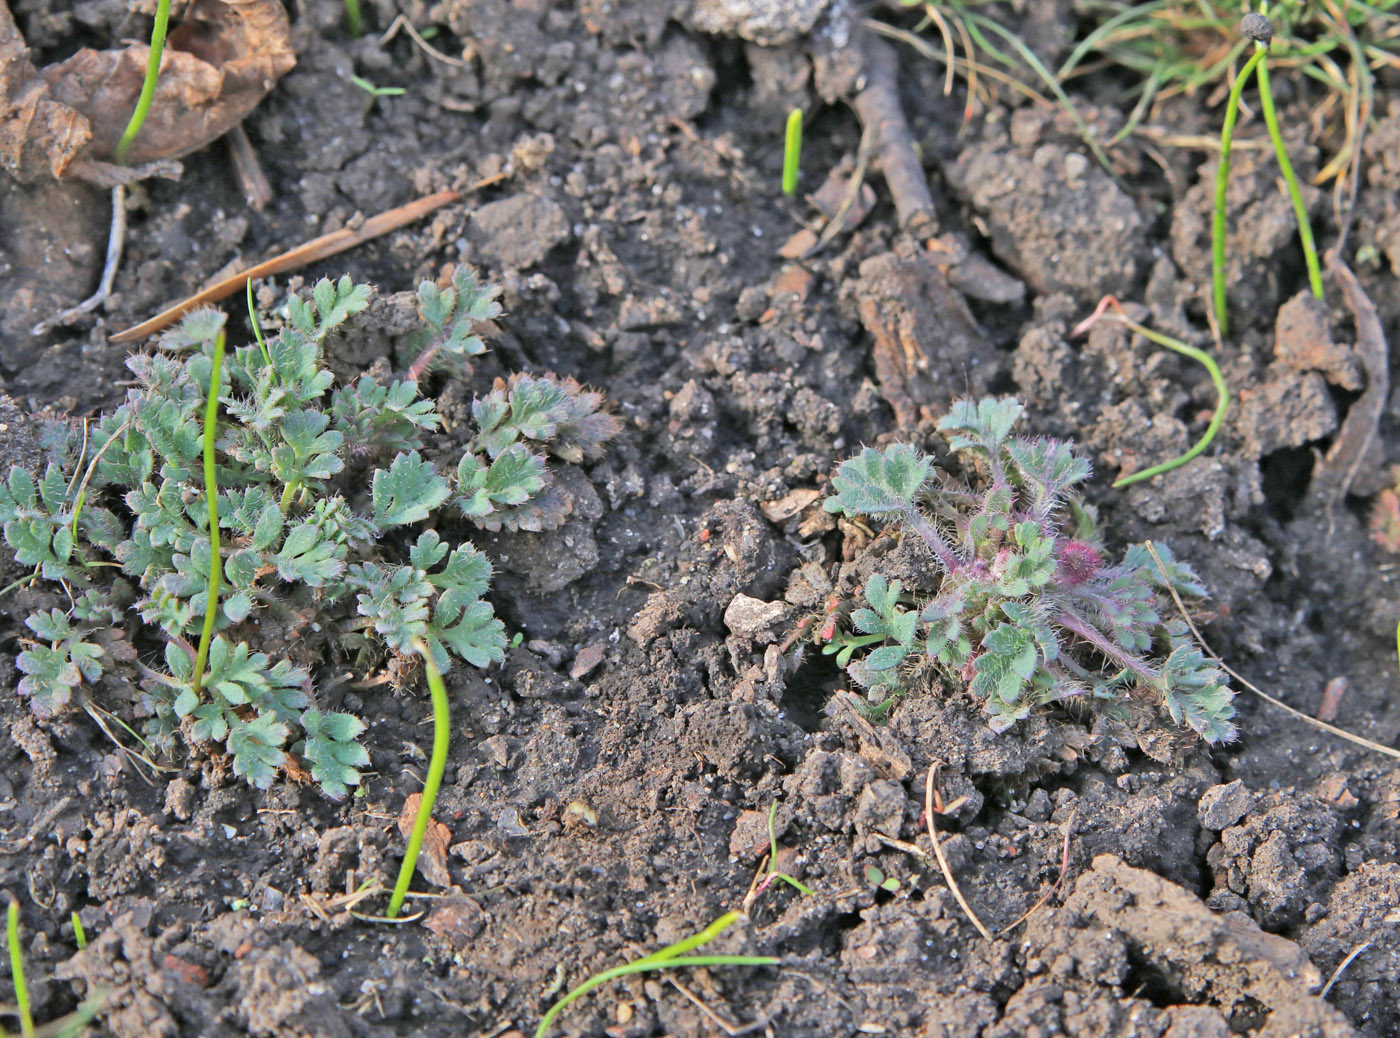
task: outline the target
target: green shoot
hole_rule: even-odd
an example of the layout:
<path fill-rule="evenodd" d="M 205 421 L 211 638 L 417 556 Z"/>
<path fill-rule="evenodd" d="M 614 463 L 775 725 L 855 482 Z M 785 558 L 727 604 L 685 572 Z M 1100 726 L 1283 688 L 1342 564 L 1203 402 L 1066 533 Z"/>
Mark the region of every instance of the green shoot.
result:
<path fill-rule="evenodd" d="M 769 871 L 755 889 L 755 893 L 761 893 L 768 888 L 774 880 L 780 880 L 787 883 L 800 893 L 809 896 L 814 896 L 813 890 L 790 875 L 778 871 L 775 867 L 778 859 L 778 850 L 775 832 L 775 818 L 777 802 L 775 801 L 770 804 L 767 821 L 770 840 Z"/>
<path fill-rule="evenodd" d="M 1262 63 L 1267 54 L 1267 48 L 1260 48 L 1249 60 L 1234 81 L 1229 95 L 1221 134 L 1219 163 L 1217 173 L 1214 214 L 1212 233 L 1213 306 L 1222 337 L 1228 335 L 1228 309 L 1226 287 L 1227 192 L 1233 136 L 1244 86 L 1254 68 Z"/>
<path fill-rule="evenodd" d="M 115 151 L 115 159 L 118 164 L 124 164 L 128 152 L 148 116 L 154 98 L 169 20 L 171 0 L 158 0 L 145 76 L 136 107 Z"/>
<path fill-rule="evenodd" d="M 345 4 L 347 24 L 350 34 L 358 39 L 363 33 L 363 24 L 359 0 L 344 0 Z"/>
<path fill-rule="evenodd" d="M 80 951 L 87 947 L 87 938 L 83 924 L 79 913 L 75 910 L 71 915 L 72 924 L 74 932 L 75 940 Z"/>
<path fill-rule="evenodd" d="M 19 943 L 19 918 L 20 910 L 17 900 L 11 900 L 8 907 L 7 926 L 8 945 L 16 1000 L 17 1012 L 20 1019 L 21 1033 L 25 1038 L 33 1038 L 34 1026 L 25 976 L 22 955 Z"/>
<path fill-rule="evenodd" d="M 264 362 L 268 369 L 275 384 L 276 380 L 276 369 L 272 362 L 260 324 L 254 302 L 251 278 L 246 283 L 247 308 L 251 325 Z"/>
<path fill-rule="evenodd" d="M 1103 299 L 1093 315 L 1075 329 L 1075 334 L 1083 333 L 1111 307 L 1116 311 L 1114 319 L 1132 331 L 1154 343 L 1196 360 L 1207 369 L 1218 395 L 1217 407 L 1204 434 L 1193 446 L 1180 456 L 1119 479 L 1111 485 L 1116 489 L 1151 478 L 1184 465 L 1198 456 L 1210 445 L 1224 421 L 1230 402 L 1228 387 L 1217 364 L 1209 354 L 1184 342 L 1148 328 L 1128 318 L 1123 312 L 1116 299 L 1110 296 Z"/>
<path fill-rule="evenodd" d="M 1305 203 L 1281 133 L 1269 83 L 1266 59 L 1259 62 L 1256 72 L 1262 112 L 1279 167 L 1287 187 L 1297 223 L 1312 292 L 1316 298 L 1322 299 L 1324 294 L 1319 261 Z M 1257 48 L 1267 53 L 1265 44 L 1256 44 Z"/>
<path fill-rule="evenodd" d="M 399 96 L 405 94 L 405 88 L 399 87 L 381 87 L 362 77 L 353 74 L 350 79 L 353 84 L 376 98 L 382 97 Z"/>
<path fill-rule="evenodd" d="M 695 966 L 739 965 L 750 966 L 777 965 L 781 960 L 771 956 L 711 955 L 688 956 L 686 953 L 709 943 L 742 916 L 740 912 L 731 910 L 702 931 L 636 961 L 606 970 L 594 975 L 570 991 L 550 1007 L 536 1029 L 535 1038 L 543 1038 L 562 1010 L 583 995 L 609 981 L 622 976 L 665 969 Z"/>
<path fill-rule="evenodd" d="M 450 733 L 450 715 L 446 688 L 440 673 L 426 644 L 418 640 L 413 646 L 423 658 L 431 696 L 434 725 L 433 749 L 415 822 L 386 915 L 390 920 L 397 917 L 407 893 L 426 832 L 445 767 Z"/>
<path fill-rule="evenodd" d="M 1212 304 L 1222 336 L 1228 335 L 1229 329 L 1226 289 L 1226 201 L 1232 139 L 1244 86 L 1253 71 L 1259 88 L 1261 110 L 1280 171 L 1285 182 L 1297 223 L 1312 293 L 1321 300 L 1324 294 L 1319 261 L 1305 202 L 1282 136 L 1271 91 L 1268 69 L 1269 46 L 1273 36 L 1272 25 L 1261 15 L 1247 15 L 1241 27 L 1245 34 L 1255 40 L 1255 52 L 1235 79 L 1229 95 L 1221 136 L 1221 153 L 1217 174 L 1214 212 L 1212 226 Z"/>
<path fill-rule="evenodd" d="M 795 195 L 798 183 L 802 142 L 803 116 L 801 108 L 794 108 L 789 114 L 786 125 L 782 187 L 783 193 L 790 196 Z"/>
<path fill-rule="evenodd" d="M 215 339 L 205 411 L 203 437 L 203 468 L 208 514 L 208 527 L 210 546 L 210 556 L 205 617 L 192 678 L 192 687 L 195 698 L 199 697 L 204 672 L 217 619 L 222 571 L 221 565 L 217 477 L 215 455 L 219 399 L 225 341 L 225 333 L 220 329 Z"/>

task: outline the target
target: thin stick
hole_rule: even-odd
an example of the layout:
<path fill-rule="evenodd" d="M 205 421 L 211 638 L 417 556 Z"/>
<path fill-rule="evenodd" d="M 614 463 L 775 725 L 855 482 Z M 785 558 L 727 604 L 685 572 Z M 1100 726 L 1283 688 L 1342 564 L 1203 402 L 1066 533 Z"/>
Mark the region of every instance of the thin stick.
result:
<path fill-rule="evenodd" d="M 1360 955 L 1370 947 L 1373 942 L 1368 940 L 1354 948 L 1338 966 L 1319 994 L 1319 998 L 1325 999 L 1334 985 L 1348 966 Z"/>
<path fill-rule="evenodd" d="M 300 245 L 275 257 L 221 278 L 215 283 L 168 308 L 156 316 L 111 337 L 110 341 L 116 344 L 133 343 L 163 329 L 194 308 L 226 298 L 243 288 L 247 280 L 273 276 L 330 257 L 409 224 L 438 209 L 459 200 L 466 195 L 507 178 L 512 173 L 505 171 L 476 182 L 461 191 L 449 190 L 441 191 L 369 218 L 357 229 L 343 228 Z"/>
<path fill-rule="evenodd" d="M 1060 867 L 1056 880 L 1029 909 L 1013 922 L 999 931 L 998 936 L 1005 934 L 1026 920 L 1049 900 L 1061 886 L 1068 870 L 1070 841 L 1074 829 L 1074 825 L 1077 815 L 1077 808 L 1074 808 L 1066 823 Z"/>
<path fill-rule="evenodd" d="M 53 328 L 72 324 L 79 318 L 95 309 L 108 299 L 120 264 L 126 230 L 126 219 L 124 203 L 125 185 L 118 184 L 112 188 L 111 196 L 112 212 L 104 269 L 97 292 L 78 304 L 36 324 L 31 330 L 32 335 L 43 335 Z"/>
<path fill-rule="evenodd" d="M 934 786 L 937 773 L 941 766 L 941 762 L 935 761 L 930 766 L 926 780 L 925 811 L 928 831 L 934 852 L 949 888 L 967 917 L 975 926 L 984 938 L 989 940 L 994 937 L 973 910 L 963 895 L 949 866 L 939 840 L 934 819 Z"/>
<path fill-rule="evenodd" d="M 1163 583 L 1177 606 L 1189 629 L 1203 650 L 1228 674 L 1240 682 L 1242 686 L 1264 700 L 1311 726 L 1362 747 L 1400 760 L 1400 751 L 1357 735 L 1303 713 L 1264 692 L 1223 661 L 1202 636 L 1173 586 L 1154 544 L 1150 540 L 1144 543 L 1163 576 Z"/>
<path fill-rule="evenodd" d="M 937 213 L 928 186 L 928 179 L 914 148 L 914 143 L 899 99 L 897 79 L 898 60 L 893 48 L 877 36 L 867 33 L 863 37 L 861 50 L 866 81 L 853 103 L 863 125 L 872 135 L 873 146 L 879 153 L 882 172 L 894 202 L 901 227 L 921 237 L 936 234 L 938 227 Z"/>

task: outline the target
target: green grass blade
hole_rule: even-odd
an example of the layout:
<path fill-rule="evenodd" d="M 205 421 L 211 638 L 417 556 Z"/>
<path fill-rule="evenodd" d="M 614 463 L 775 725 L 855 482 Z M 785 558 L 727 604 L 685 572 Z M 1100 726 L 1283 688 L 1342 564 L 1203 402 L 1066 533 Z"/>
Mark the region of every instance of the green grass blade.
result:
<path fill-rule="evenodd" d="M 1229 408 L 1230 398 L 1228 387 L 1216 362 L 1208 353 L 1164 334 L 1154 331 L 1124 317 L 1118 317 L 1120 321 L 1133 331 L 1154 343 L 1196 360 L 1207 369 L 1218 395 L 1217 406 L 1206 431 L 1194 446 L 1178 457 L 1117 480 L 1111 486 L 1118 488 L 1146 480 L 1186 464 L 1206 450 L 1222 425 Z"/>
<path fill-rule="evenodd" d="M 782 187 L 783 193 L 790 196 L 796 194 L 800 167 L 803 125 L 803 115 L 800 108 L 794 108 L 789 114 L 786 125 Z"/>
<path fill-rule="evenodd" d="M 1320 299 L 1325 298 L 1319 261 L 1305 202 L 1283 140 L 1270 88 L 1266 60 L 1259 62 L 1256 72 L 1260 93 L 1261 106 L 1268 131 L 1282 175 L 1285 181 L 1297 222 L 1311 289 L 1314 296 Z"/>
<path fill-rule="evenodd" d="M 1249 60 L 1236 78 L 1229 95 L 1221 134 L 1219 162 L 1217 172 L 1214 213 L 1212 227 L 1212 262 L 1213 306 L 1222 338 L 1229 335 L 1226 275 L 1227 195 L 1233 134 L 1238 115 L 1242 93 L 1251 71 L 1263 61 L 1267 52 L 1259 49 Z"/>
<path fill-rule="evenodd" d="M 148 116 L 154 97 L 167 31 L 171 4 L 171 0 L 158 0 L 145 76 L 136 107 L 115 151 L 115 162 L 125 165 L 126 155 Z"/>
<path fill-rule="evenodd" d="M 699 932 L 643 958 L 595 974 L 570 991 L 552 1005 L 541 1020 L 535 1033 L 535 1038 L 543 1038 L 564 1008 L 582 996 L 609 981 L 619 977 L 649 971 L 696 966 L 735 965 L 757 966 L 776 965 L 780 959 L 769 956 L 715 955 L 687 956 L 685 953 L 707 944 L 742 916 L 739 911 L 730 911 Z"/>
<path fill-rule="evenodd" d="M 1066 112 L 1077 128 L 1085 144 L 1102 167 L 1117 181 L 1117 176 L 1105 152 L 1094 136 L 1092 131 L 1058 81 L 1024 42 L 1011 31 L 994 20 L 987 17 L 969 12 L 965 17 L 970 30 L 984 28 L 1003 38 L 1042 81 Z"/>
<path fill-rule="evenodd" d="M 423 658 L 431 697 L 434 726 L 433 746 L 423 791 L 415 821 L 386 914 L 391 920 L 397 917 L 408 891 L 427 829 L 445 768 L 450 736 L 450 714 L 446 687 L 426 645 L 418 643 L 414 646 Z"/>
<path fill-rule="evenodd" d="M 215 340 L 204 419 L 203 440 L 203 470 L 207 503 L 210 546 L 210 561 L 205 618 L 196 657 L 192 686 L 195 696 L 200 694 L 203 675 L 217 619 L 222 575 L 218 504 L 217 468 L 215 456 L 219 397 L 222 374 L 222 365 L 226 336 L 221 329 Z"/>
<path fill-rule="evenodd" d="M 34 1027 L 24 970 L 23 959 L 19 942 L 19 918 L 20 912 L 17 900 L 10 900 L 7 917 L 7 931 L 9 951 L 16 1002 L 23 1038 L 34 1038 Z"/>

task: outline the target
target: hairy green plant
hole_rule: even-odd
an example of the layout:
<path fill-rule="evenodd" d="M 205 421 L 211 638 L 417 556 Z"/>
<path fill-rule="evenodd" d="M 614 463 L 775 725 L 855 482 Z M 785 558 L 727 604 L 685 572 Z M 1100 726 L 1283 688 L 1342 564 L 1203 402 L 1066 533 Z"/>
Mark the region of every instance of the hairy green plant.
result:
<path fill-rule="evenodd" d="M 635 961 L 603 971 L 594 975 L 570 991 L 551 1006 L 537 1026 L 534 1038 L 544 1038 L 557 1017 L 567 1006 L 588 992 L 618 977 L 673 968 L 727 965 L 757 966 L 776 965 L 782 960 L 772 956 L 702 955 L 693 956 L 686 954 L 711 942 L 743 915 L 737 911 L 730 911 L 700 932 Z"/>
<path fill-rule="evenodd" d="M 786 122 L 782 184 L 783 193 L 790 196 L 795 195 L 799 179 L 803 124 L 803 116 L 801 108 L 794 108 L 789 114 Z"/>
<path fill-rule="evenodd" d="M 840 465 L 826 510 L 895 523 L 924 543 L 934 559 L 934 574 L 911 585 L 875 572 L 868 580 L 846 626 L 837 626 L 822 651 L 834 654 L 879 710 L 932 676 L 969 690 L 984 706 L 994 730 L 1003 731 L 1045 704 L 1078 702 L 1127 719 L 1134 705 L 1153 701 L 1211 743 L 1234 738 L 1232 693 L 1215 663 L 1203 656 L 1180 621 L 1164 619 L 1157 604 L 1161 578 L 1145 546 L 1133 545 L 1119 564 L 1110 566 L 1088 509 L 1069 507 L 1071 493 L 1090 473 L 1089 463 L 1066 442 L 1011 434 L 1024 408 L 1012 398 L 957 402 L 939 426 L 970 473 L 981 473 L 974 486 L 960 486 L 936 472 L 933 459 L 906 444 L 867 450 Z M 1188 566 L 1163 553 L 1177 592 L 1202 597 L 1204 589 Z"/>
<path fill-rule="evenodd" d="M 167 31 L 172 0 L 158 0 L 144 79 L 136 107 L 115 149 L 115 159 L 118 164 L 124 164 L 129 150 L 143 126 L 153 102 Z"/>
<path fill-rule="evenodd" d="M 492 565 L 469 541 L 444 539 L 456 527 L 546 529 L 562 524 L 572 502 L 551 485 L 549 456 L 570 463 L 597 456 L 618 427 L 596 394 L 554 376 L 514 376 L 477 398 L 467 450 L 443 473 L 420 453 L 442 422 L 417 378 L 382 383 L 368 375 L 338 388 L 323 359 L 325 340 L 369 304 L 370 288 L 344 279 L 318 282 L 308 299 L 291 297 L 270 334 L 220 360 L 226 318 L 213 310 L 195 311 L 161 338 L 158 350 L 128 358 L 136 383 L 120 406 L 97 421 L 85 446 L 68 423 L 48 423 L 39 472 L 11 467 L 0 485 L 0 525 L 18 561 L 69 592 L 71 607 L 41 609 L 24 621 L 34 636 L 19 655 L 20 692 L 39 716 L 52 716 L 110 675 L 112 691 L 140 689 L 136 710 L 152 748 L 168 754 L 178 742 L 223 745 L 236 775 L 264 788 L 281 772 L 308 773 L 331 797 L 345 796 L 369 761 L 358 740 L 365 722 L 317 702 L 315 676 L 328 654 L 352 654 L 361 668 L 387 661 L 396 675 L 412 668 L 420 640 L 442 673 L 457 659 L 483 667 L 503 657 L 505 630 L 486 598 Z M 425 350 L 458 375 L 470 372 L 466 358 L 484 351 L 473 325 L 498 311 L 492 291 L 460 271 L 452 289 L 419 288 L 424 331 L 410 348 L 423 374 Z"/>

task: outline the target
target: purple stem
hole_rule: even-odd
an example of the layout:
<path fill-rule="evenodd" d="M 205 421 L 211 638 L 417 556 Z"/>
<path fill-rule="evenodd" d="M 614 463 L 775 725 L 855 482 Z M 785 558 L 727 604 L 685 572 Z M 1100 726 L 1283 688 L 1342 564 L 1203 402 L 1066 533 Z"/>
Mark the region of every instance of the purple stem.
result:
<path fill-rule="evenodd" d="M 1060 611 L 1054 618 L 1055 623 L 1078 636 L 1090 644 L 1104 656 L 1123 668 L 1131 671 L 1152 684 L 1160 683 L 1161 677 L 1157 672 L 1143 664 L 1110 641 L 1089 623 L 1071 611 L 1066 609 Z"/>

